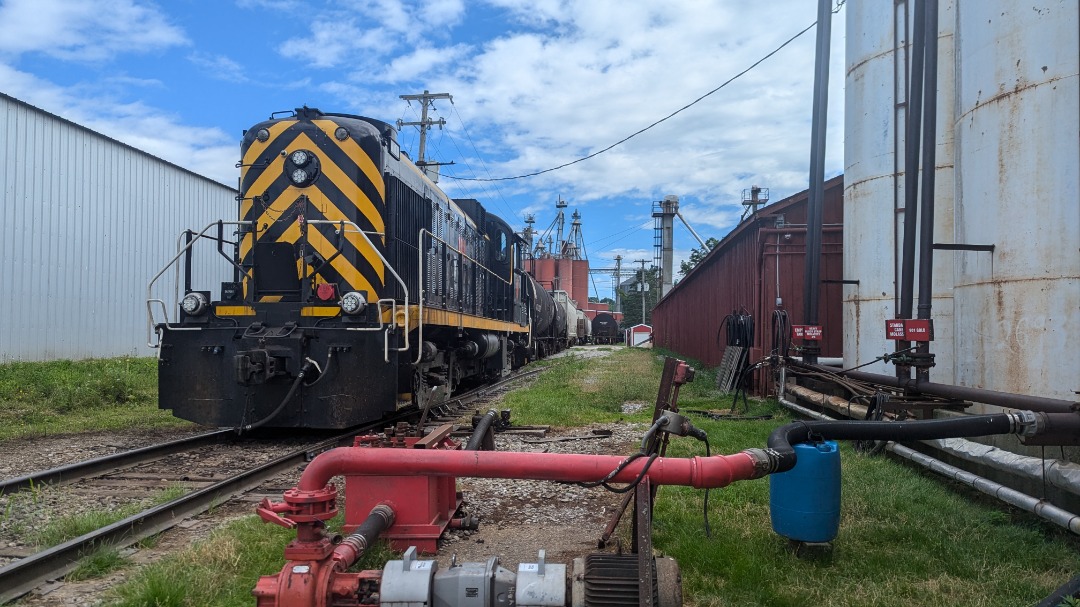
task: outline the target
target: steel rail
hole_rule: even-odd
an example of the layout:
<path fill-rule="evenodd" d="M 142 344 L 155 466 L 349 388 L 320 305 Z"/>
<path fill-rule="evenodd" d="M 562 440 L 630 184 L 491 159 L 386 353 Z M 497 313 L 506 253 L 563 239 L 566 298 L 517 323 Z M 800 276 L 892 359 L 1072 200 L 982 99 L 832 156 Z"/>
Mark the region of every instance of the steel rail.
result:
<path fill-rule="evenodd" d="M 166 503 L 154 507 L 97 530 L 6 565 L 0 569 L 0 605 L 24 595 L 49 580 L 61 577 L 75 568 L 79 560 L 100 546 L 126 546 L 171 528 L 185 519 L 198 514 L 237 495 L 253 489 L 274 476 L 311 460 L 319 453 L 350 442 L 355 435 L 418 415 L 417 410 L 407 410 L 296 451 Z M 513 375 L 445 401 L 441 406 L 453 402 L 462 407 L 493 390 L 517 380 L 541 373 L 542 368 Z M 230 428 L 222 432 L 232 433 Z"/>
<path fill-rule="evenodd" d="M 142 464 L 199 447 L 220 442 L 235 435 L 232 429 L 222 429 L 176 440 L 95 458 L 0 481 L 0 496 L 45 484 L 65 484 Z"/>

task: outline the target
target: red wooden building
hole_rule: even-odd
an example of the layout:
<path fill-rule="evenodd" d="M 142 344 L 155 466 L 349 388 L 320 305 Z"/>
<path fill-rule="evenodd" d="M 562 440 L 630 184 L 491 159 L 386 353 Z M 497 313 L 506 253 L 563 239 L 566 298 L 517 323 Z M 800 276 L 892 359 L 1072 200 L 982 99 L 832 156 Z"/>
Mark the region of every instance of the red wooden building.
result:
<path fill-rule="evenodd" d="M 734 312 L 749 313 L 754 318 L 755 330 L 749 361 L 754 362 L 769 354 L 772 347 L 771 320 L 779 298 L 791 324 L 803 324 L 804 276 L 807 195 L 805 191 L 760 209 L 733 229 L 708 255 L 661 300 L 652 312 L 654 344 L 713 367 L 719 366 L 726 341 L 723 326 L 724 317 Z M 842 302 L 843 176 L 838 176 L 825 182 L 820 289 L 819 294 L 819 323 L 824 329 L 820 355 L 824 357 L 842 356 Z"/>

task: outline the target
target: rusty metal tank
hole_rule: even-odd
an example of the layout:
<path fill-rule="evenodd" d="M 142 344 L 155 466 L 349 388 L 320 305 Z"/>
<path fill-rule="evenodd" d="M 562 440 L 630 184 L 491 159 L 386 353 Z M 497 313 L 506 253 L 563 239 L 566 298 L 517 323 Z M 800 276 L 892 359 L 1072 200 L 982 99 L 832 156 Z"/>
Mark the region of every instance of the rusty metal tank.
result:
<path fill-rule="evenodd" d="M 1076 144 L 1080 125 L 1080 7 L 1075 0 L 1056 0 L 1025 7 L 1009 0 L 944 0 L 940 1 L 935 190 L 933 308 L 937 365 L 931 370 L 931 381 L 1063 399 L 1075 398 L 1080 351 L 1068 344 L 1069 337 L 1080 334 L 1080 147 Z M 895 348 L 884 336 L 883 321 L 895 315 L 904 203 L 904 138 L 911 1 L 847 3 L 847 58 L 845 130 L 845 278 L 860 282 L 844 286 L 845 366 L 859 365 Z M 877 362 L 871 370 L 892 374 L 893 368 Z"/>
<path fill-rule="evenodd" d="M 896 348 L 885 336 L 884 319 L 897 316 L 904 227 L 907 72 L 911 58 L 910 39 L 912 0 L 895 2 L 856 2 L 846 4 L 846 59 L 844 148 L 844 278 L 860 282 L 843 286 L 844 366 L 860 365 Z M 934 230 L 937 242 L 952 242 L 953 224 L 955 79 L 953 45 L 956 1 L 940 0 L 938 39 L 939 43 L 937 115 L 936 209 Z M 933 309 L 937 339 L 933 349 L 942 362 L 952 360 L 952 252 L 935 250 Z M 934 381 L 952 383 L 951 362 L 934 368 Z M 866 367 L 877 373 L 894 374 L 893 366 L 880 362 Z"/>
<path fill-rule="evenodd" d="M 955 253 L 956 381 L 959 385 L 1074 400 L 1080 359 L 1075 337 L 1080 334 L 1080 166 L 1080 111 L 1080 7 L 1075 0 L 1042 1 L 1035 7 L 1004 0 L 961 1 L 956 37 L 957 59 L 957 165 L 956 242 L 994 246 L 994 250 Z"/>

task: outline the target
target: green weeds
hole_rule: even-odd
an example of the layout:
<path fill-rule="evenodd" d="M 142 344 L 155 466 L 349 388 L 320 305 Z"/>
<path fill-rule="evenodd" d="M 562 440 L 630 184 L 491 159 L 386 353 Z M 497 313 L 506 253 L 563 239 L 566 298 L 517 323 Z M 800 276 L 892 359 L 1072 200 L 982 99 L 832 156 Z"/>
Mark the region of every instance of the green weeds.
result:
<path fill-rule="evenodd" d="M 124 357 L 112 359 L 68 360 L 45 362 L 14 362 L 0 365 L 0 440 L 25 436 L 121 428 L 175 426 L 190 425 L 157 408 L 156 359 Z"/>
<path fill-rule="evenodd" d="M 236 605 L 252 604 L 251 592 L 261 576 L 277 574 L 284 565 L 283 547 L 295 536 L 295 532 L 264 522 L 253 516 L 235 521 L 185 552 L 172 555 L 139 571 L 129 582 L 111 592 L 116 607 L 171 606 L 180 607 L 194 605 L 209 607 L 230 607 Z M 381 568 L 387 559 L 398 558 L 382 543 L 378 543 L 353 569 Z M 331 527 L 340 526 L 340 518 L 331 522 Z"/>

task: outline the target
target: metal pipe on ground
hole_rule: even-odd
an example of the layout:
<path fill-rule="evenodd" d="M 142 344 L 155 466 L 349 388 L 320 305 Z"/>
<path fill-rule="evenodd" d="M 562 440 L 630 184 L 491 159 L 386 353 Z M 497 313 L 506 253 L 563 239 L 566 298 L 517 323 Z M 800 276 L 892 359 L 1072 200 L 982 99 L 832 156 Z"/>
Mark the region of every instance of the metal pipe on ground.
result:
<path fill-rule="evenodd" d="M 899 444 L 891 442 L 885 446 L 888 450 L 947 477 L 970 486 L 986 494 L 1029 512 L 1060 526 L 1076 534 L 1080 534 L 1080 517 L 1044 501 L 1012 489 L 969 472 L 962 470 Z"/>
<path fill-rule="evenodd" d="M 853 379 L 926 394 L 993 405 L 1006 408 L 1025 409 L 1050 413 L 1074 413 L 1080 410 L 1080 404 L 1066 400 L 1015 394 L 983 389 L 928 382 L 921 382 L 908 379 L 902 380 L 894 377 L 858 371 L 844 371 L 839 374 Z M 814 368 L 824 372 L 836 373 L 835 370 L 819 366 Z"/>

